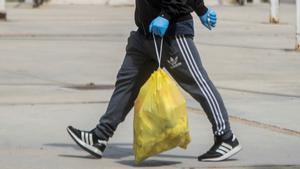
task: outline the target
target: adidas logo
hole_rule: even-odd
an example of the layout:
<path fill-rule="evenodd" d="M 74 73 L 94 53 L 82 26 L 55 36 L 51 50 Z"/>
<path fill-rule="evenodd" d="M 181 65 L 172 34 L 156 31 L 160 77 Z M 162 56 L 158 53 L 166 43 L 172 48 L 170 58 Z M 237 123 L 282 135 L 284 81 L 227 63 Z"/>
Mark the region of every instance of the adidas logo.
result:
<path fill-rule="evenodd" d="M 173 69 L 174 69 L 182 65 L 182 63 L 180 62 L 178 62 L 178 56 L 177 56 L 174 58 L 170 57 L 170 59 L 166 61 L 170 64 L 170 68 Z"/>

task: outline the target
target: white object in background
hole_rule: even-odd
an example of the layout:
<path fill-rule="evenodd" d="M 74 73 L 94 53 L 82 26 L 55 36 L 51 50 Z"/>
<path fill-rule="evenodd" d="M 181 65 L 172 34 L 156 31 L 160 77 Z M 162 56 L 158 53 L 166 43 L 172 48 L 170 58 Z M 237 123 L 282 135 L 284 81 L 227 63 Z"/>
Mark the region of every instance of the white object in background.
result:
<path fill-rule="evenodd" d="M 261 2 L 261 0 L 253 0 L 253 2 L 252 0 L 253 4 L 260 4 Z"/>
<path fill-rule="evenodd" d="M 33 4 L 33 0 L 25 0 L 25 3 L 32 4 Z"/>
<path fill-rule="evenodd" d="M 134 5 L 135 1 L 136 0 L 49 0 L 48 4 L 97 4 L 102 5 L 106 4 L 114 6 L 131 5 L 131 6 Z M 227 1 L 233 1 L 231 0 L 210 0 L 205 2 L 205 4 L 209 6 L 212 5 L 227 4 Z M 24 0 L 27 1 L 34 1 L 32 0 Z"/>
<path fill-rule="evenodd" d="M 128 5 L 133 6 L 134 4 L 134 0 L 109 0 L 108 3 L 108 5 L 115 6 L 124 6 Z"/>
<path fill-rule="evenodd" d="M 108 0 L 108 5 L 114 6 L 118 6 L 131 5 L 133 6 L 135 2 L 135 0 Z M 210 1 L 206 1 L 205 4 L 209 6 L 214 5 L 218 5 L 222 4 L 222 0 L 208 0 Z"/>
<path fill-rule="evenodd" d="M 247 0 L 237 0 L 237 2 L 239 5 L 243 5 L 242 6 L 247 4 Z"/>
<path fill-rule="evenodd" d="M 274 24 L 278 24 L 279 22 L 279 0 L 270 0 L 270 23 Z"/>
<path fill-rule="evenodd" d="M 212 6 L 224 4 L 224 1 L 226 0 L 207 0 L 206 2 L 205 0 L 205 5 L 208 6 Z"/>
<path fill-rule="evenodd" d="M 87 5 L 92 5 L 90 4 L 97 5 L 103 5 L 109 2 L 107 1 L 109 0 L 50 0 L 49 3 L 52 4 L 72 4 Z"/>
<path fill-rule="evenodd" d="M 300 51 L 300 0 L 296 0 L 296 9 L 297 7 L 296 11 L 297 15 L 296 19 L 297 17 L 296 25 L 297 29 L 296 27 L 296 50 Z"/>
<path fill-rule="evenodd" d="M 5 0 L 0 0 L 0 20 L 6 20 L 6 15 L 5 4 Z"/>

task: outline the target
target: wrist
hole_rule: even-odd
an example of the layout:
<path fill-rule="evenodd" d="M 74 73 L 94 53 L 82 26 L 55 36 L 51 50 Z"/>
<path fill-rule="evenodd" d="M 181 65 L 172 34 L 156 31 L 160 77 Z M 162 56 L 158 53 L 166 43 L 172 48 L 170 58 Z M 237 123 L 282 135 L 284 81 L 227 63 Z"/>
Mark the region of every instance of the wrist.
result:
<path fill-rule="evenodd" d="M 208 12 L 208 8 L 206 6 L 202 5 L 203 6 L 198 7 L 196 11 L 195 9 L 196 14 L 200 17 L 204 15 Z"/>

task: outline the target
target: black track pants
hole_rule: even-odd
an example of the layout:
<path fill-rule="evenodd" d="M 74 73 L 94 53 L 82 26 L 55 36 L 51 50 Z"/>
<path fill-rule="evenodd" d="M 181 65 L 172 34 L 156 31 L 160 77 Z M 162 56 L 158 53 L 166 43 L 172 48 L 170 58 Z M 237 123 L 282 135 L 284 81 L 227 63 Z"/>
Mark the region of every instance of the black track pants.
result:
<path fill-rule="evenodd" d="M 182 88 L 201 104 L 212 126 L 214 135 L 221 136 L 228 139 L 232 134 L 228 118 L 228 114 L 221 97 L 217 90 L 209 78 L 201 62 L 199 54 L 193 41 L 193 38 L 188 36 L 178 35 L 179 36 L 165 37 L 164 40 L 162 56 L 162 64 Z M 131 32 L 126 49 L 126 55 L 122 65 L 117 76 L 117 80 L 115 85 L 115 89 L 109 103 L 107 110 L 100 120 L 95 130 L 96 134 L 101 138 L 108 140 L 113 134 L 117 127 L 125 118 L 128 113 L 132 108 L 141 87 L 155 70 L 157 69 L 158 65 L 153 39 L 146 38 L 138 32 Z M 159 45 L 160 41 L 157 37 L 157 42 Z"/>

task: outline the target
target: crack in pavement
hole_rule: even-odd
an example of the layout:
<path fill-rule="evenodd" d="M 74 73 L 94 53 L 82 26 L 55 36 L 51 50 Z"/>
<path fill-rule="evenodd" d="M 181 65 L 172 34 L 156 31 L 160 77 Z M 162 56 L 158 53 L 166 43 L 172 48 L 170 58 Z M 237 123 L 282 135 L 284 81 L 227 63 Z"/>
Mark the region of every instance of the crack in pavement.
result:
<path fill-rule="evenodd" d="M 99 84 L 91 82 L 87 84 L 77 84 L 65 82 L 57 81 L 56 80 L 40 78 L 40 77 L 28 74 L 25 74 L 29 77 L 30 77 L 41 80 L 50 82 L 54 82 L 52 83 L 0 83 L 0 86 L 49 86 L 53 86 L 78 90 L 113 90 L 115 86 L 114 84 Z M 218 89 L 223 90 L 237 92 L 244 93 L 248 93 L 252 94 L 270 96 L 283 97 L 300 98 L 300 95 L 296 95 L 284 93 L 270 92 L 257 91 L 255 90 L 243 89 L 233 88 L 221 86 L 216 86 Z"/>
<path fill-rule="evenodd" d="M 300 98 L 300 95 L 287 94 L 283 93 L 269 92 L 265 92 L 252 90 L 244 89 L 239 89 L 235 88 L 225 87 L 218 86 L 217 88 L 223 90 L 238 92 L 248 93 L 260 95 L 274 96 L 283 97 L 287 97 Z"/>
<path fill-rule="evenodd" d="M 20 33 L 16 34 L 0 34 L 0 38 L 42 38 L 76 38 L 80 37 L 80 38 L 84 37 L 84 38 L 88 37 L 92 38 L 107 37 L 119 37 L 117 38 L 124 36 L 128 36 L 127 34 L 119 33 L 113 33 L 115 34 L 107 33 L 93 33 L 95 34 L 89 33 L 76 34 L 60 33 L 62 34 L 57 33 L 53 34 L 45 33 Z"/>
<path fill-rule="evenodd" d="M 24 102 L 12 103 L 6 102 L 8 103 L 0 103 L 0 106 L 20 106 L 33 105 L 31 106 L 38 105 L 70 105 L 87 104 L 106 104 L 110 102 L 105 100 L 103 101 L 76 101 L 60 102 Z"/>

